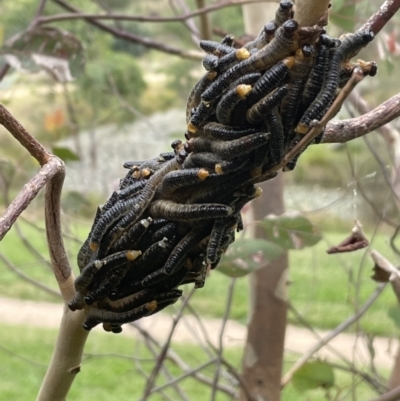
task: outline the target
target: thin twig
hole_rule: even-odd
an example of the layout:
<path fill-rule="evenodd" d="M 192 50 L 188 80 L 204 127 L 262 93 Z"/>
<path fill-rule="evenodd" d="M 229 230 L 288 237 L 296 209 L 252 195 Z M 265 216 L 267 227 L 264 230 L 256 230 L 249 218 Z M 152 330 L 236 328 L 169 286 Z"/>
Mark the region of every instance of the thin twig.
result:
<path fill-rule="evenodd" d="M 283 378 L 281 383 L 282 387 L 286 386 L 292 378 L 294 373 L 301 367 L 318 351 L 322 348 L 334 338 L 342 332 L 348 327 L 355 322 L 360 319 L 375 301 L 379 296 L 385 287 L 387 283 L 380 283 L 376 288 L 372 295 L 371 295 L 360 309 L 353 315 L 347 319 L 339 325 L 333 330 L 327 334 L 317 343 L 306 352 L 302 356 L 288 371 Z"/>
<path fill-rule="evenodd" d="M 289 310 L 293 313 L 298 322 L 309 330 L 317 341 L 321 341 L 323 339 L 322 338 L 314 328 L 313 328 L 293 305 L 293 304 L 289 302 L 288 305 Z M 350 366 L 353 366 L 352 362 L 349 360 L 343 355 L 333 347 L 329 344 L 327 344 L 326 347 L 330 352 L 340 359 L 341 359 Z"/>
<path fill-rule="evenodd" d="M 103 354 L 95 353 L 87 353 L 85 352 L 83 356 L 83 360 L 86 361 L 90 361 L 91 359 L 104 358 L 113 358 L 124 359 L 132 361 L 142 362 L 155 363 L 153 362 L 157 359 L 155 358 L 140 358 L 132 356 L 125 355 L 117 353 L 101 353 Z"/>
<path fill-rule="evenodd" d="M 53 289 L 47 286 L 39 281 L 37 281 L 28 276 L 14 265 L 11 261 L 2 254 L 0 252 L 0 258 L 5 264 L 8 268 L 10 270 L 23 280 L 33 285 L 43 291 L 49 294 L 58 298 L 60 300 L 61 296 L 60 292 Z"/>
<path fill-rule="evenodd" d="M 211 401 L 215 401 L 217 392 L 217 386 L 219 378 L 220 371 L 222 363 L 223 349 L 223 339 L 226 326 L 229 316 L 232 304 L 233 297 L 236 280 L 235 278 L 232 278 L 229 287 L 227 297 L 225 310 L 223 318 L 219 335 L 218 351 L 214 377 L 213 384 L 212 388 Z"/>
<path fill-rule="evenodd" d="M 344 143 L 367 134 L 377 129 L 400 116 L 400 94 L 397 94 L 381 104 L 369 112 L 361 116 L 355 118 L 338 121 L 332 121 L 327 124 L 321 143 Z"/>
<path fill-rule="evenodd" d="M 358 32 L 367 30 L 371 30 L 375 35 L 380 32 L 380 31 L 387 23 L 400 8 L 400 0 L 386 0 L 375 14 L 369 18 L 367 22 L 359 28 Z"/>
<path fill-rule="evenodd" d="M 189 12 L 179 16 L 171 17 L 156 17 L 134 16 L 123 14 L 100 14 L 84 13 L 80 11 L 75 11 L 75 13 L 69 14 L 60 14 L 52 16 L 41 17 L 38 22 L 40 24 L 45 24 L 54 22 L 78 19 L 114 20 L 122 20 L 138 22 L 152 22 L 157 23 L 176 22 L 180 22 L 199 16 L 225 8 L 235 6 L 239 6 L 245 4 L 266 2 L 263 0 L 229 0 L 227 1 L 222 1 L 206 7 L 202 7 L 193 12 Z M 53 0 L 54 1 L 69 11 L 74 11 L 68 3 L 63 1 Z"/>
<path fill-rule="evenodd" d="M 229 363 L 226 359 L 222 357 L 221 360 L 222 364 L 226 367 L 229 373 L 236 379 L 239 384 L 240 387 L 247 398 L 247 400 L 245 401 L 257 401 L 256 397 L 252 395 L 248 387 L 242 377 L 238 372 L 236 368 Z"/>
<path fill-rule="evenodd" d="M 157 364 L 157 362 L 159 355 L 159 350 L 156 349 L 154 345 L 150 340 L 149 338 L 144 338 L 146 346 L 150 351 L 154 357 L 154 360 Z M 165 376 L 167 381 L 170 380 L 171 382 L 172 378 L 172 377 L 169 372 L 163 364 L 162 370 Z M 162 394 L 164 398 L 171 401 L 176 399 L 172 399 L 169 394 L 165 393 L 165 391 L 164 390 L 160 390 L 160 394 Z M 173 385 L 179 397 L 181 391 L 178 385 Z M 148 382 L 150 375 L 144 372 L 143 373 L 143 374 L 146 379 L 146 383 Z M 136 365 L 138 364 L 136 361 Z M 167 378 L 170 377 L 170 379 Z M 185 394 L 184 397 L 186 397 Z"/>
<path fill-rule="evenodd" d="M 189 366 L 171 347 L 168 351 L 166 358 L 170 360 L 174 363 L 181 369 L 186 372 L 192 369 Z M 149 331 L 141 327 L 138 322 L 133 322 L 129 324 L 138 330 L 145 340 L 150 341 L 161 349 L 160 343 L 154 338 Z M 211 387 L 212 385 L 212 380 L 200 373 L 197 372 L 193 374 L 193 378 L 197 380 L 201 383 Z M 231 386 L 228 386 L 221 384 L 218 385 L 218 390 L 224 393 L 230 397 L 235 397 L 236 393 Z"/>
<path fill-rule="evenodd" d="M 399 196 L 394 189 L 392 184 L 391 179 L 388 175 L 386 165 L 380 155 L 372 144 L 367 136 L 362 136 L 363 139 L 370 152 L 374 157 L 378 164 L 382 172 L 384 179 L 390 190 L 393 195 L 397 201 L 400 201 Z M 355 94 L 353 93 L 348 97 L 353 106 L 355 107 L 358 102 L 352 95 Z M 349 113 L 350 117 L 355 118 L 353 111 L 346 105 L 347 112 Z M 370 110 L 365 101 L 362 108 L 365 112 L 369 112 Z M 394 138 L 388 139 L 387 140 L 389 144 L 394 142 Z M 378 127 L 382 134 L 383 129 L 388 127 L 382 126 L 384 127 Z M 385 136 L 385 140 L 388 135 Z M 393 137 L 393 135 L 390 136 Z"/>
<path fill-rule="evenodd" d="M 26 184 L 21 191 L 8 207 L 4 213 L 0 218 L 0 240 L 2 240 L 14 223 L 18 217 L 28 206 L 38 193 L 57 172 L 56 170 L 58 162 L 51 158 L 48 163 L 44 165 L 38 173 Z"/>
<path fill-rule="evenodd" d="M 400 386 L 399 386 L 392 390 L 391 390 L 377 398 L 372 399 L 369 401 L 398 401 L 400 397 Z"/>
<path fill-rule="evenodd" d="M 195 368 L 191 370 L 186 371 L 185 373 L 180 376 L 177 377 L 173 380 L 158 387 L 152 389 L 150 393 L 151 394 L 158 392 L 165 389 L 166 388 L 176 384 L 185 379 L 189 377 L 191 377 L 196 373 L 215 363 L 217 360 L 217 358 L 214 358 Z"/>
<path fill-rule="evenodd" d="M 161 371 L 163 374 L 167 383 L 170 383 L 173 388 L 178 396 L 184 401 L 188 401 L 188 397 L 177 383 L 175 383 L 173 377 L 170 372 L 167 368 L 165 364 L 163 364 L 161 368 Z M 159 350 L 156 350 L 154 346 L 151 341 L 147 338 L 145 338 L 145 342 L 147 347 L 152 353 L 153 354 L 155 363 L 157 364 L 159 359 Z M 147 383 L 149 379 L 151 374 L 146 378 L 146 383 Z M 164 390 L 160 389 L 160 393 L 164 394 Z M 155 389 L 153 389 L 151 393 L 153 393 Z M 176 401 L 176 395 L 174 399 Z"/>
<path fill-rule="evenodd" d="M 48 162 L 50 155 L 44 147 L 32 136 L 28 133 L 25 129 L 11 114 L 4 106 L 0 104 L 0 124 L 4 126 L 21 144 L 22 146 L 26 148 L 29 152 L 40 164 L 42 166 Z"/>
<path fill-rule="evenodd" d="M 320 121 L 315 121 L 314 125 L 306 135 L 291 149 L 287 152 L 279 163 L 269 169 L 260 176 L 256 177 L 255 182 L 261 182 L 272 173 L 277 171 L 284 167 L 290 160 L 301 152 L 321 133 L 323 129 L 328 123 L 338 112 L 349 94 L 360 81 L 365 78 L 364 74 L 361 68 L 356 67 L 353 71 L 352 76 L 343 88 L 329 109 Z"/>
<path fill-rule="evenodd" d="M 18 236 L 22 243 L 25 247 L 40 263 L 45 265 L 49 268 L 51 269 L 51 264 L 49 260 L 44 258 L 44 257 L 24 234 L 19 225 L 18 221 L 17 220 L 14 224 L 14 228 Z"/>
<path fill-rule="evenodd" d="M 145 47 L 155 49 L 170 54 L 193 60 L 201 60 L 203 57 L 203 53 L 198 51 L 189 51 L 173 47 L 160 42 L 155 41 L 147 37 L 137 35 L 127 31 L 118 29 L 101 22 L 97 19 L 83 16 L 82 18 L 92 25 L 93 25 L 100 29 L 109 33 L 118 38 L 145 46 Z M 55 3 L 79 16 L 84 15 L 81 11 L 64 0 L 53 0 Z M 109 18 L 109 14 L 104 16 Z"/>
<path fill-rule="evenodd" d="M 359 89 L 356 87 L 348 97 L 348 101 L 357 112 L 361 115 L 371 112 L 372 108 L 370 106 L 361 94 Z M 392 127 L 387 124 L 382 126 L 376 129 L 384 138 L 387 143 L 391 144 L 395 141 L 395 137 L 399 134 L 396 129 Z M 350 117 L 355 117 L 354 115 Z"/>
<path fill-rule="evenodd" d="M 147 383 L 142 397 L 142 401 L 145 401 L 149 396 L 157 376 L 160 370 L 167 355 L 168 351 L 173 335 L 185 308 L 190 299 L 194 293 L 195 288 L 193 288 L 188 295 L 184 300 L 177 315 L 174 317 L 172 325 L 168 336 L 166 341 L 163 346 L 160 352 L 157 363 L 153 370 Z"/>
<path fill-rule="evenodd" d="M 194 19 L 190 18 L 182 22 L 186 26 L 190 33 L 193 42 L 198 48 L 201 37 L 200 39 L 200 33 L 197 27 Z M 189 8 L 185 1 L 183 0 L 169 0 L 169 3 L 171 8 L 175 14 L 175 15 L 179 15 L 178 7 L 184 11 L 184 13 L 190 13 Z M 175 2 L 179 4 L 175 5 Z"/>
<path fill-rule="evenodd" d="M 40 0 L 40 2 L 34 18 L 31 23 L 29 29 L 31 29 L 36 25 L 37 25 L 39 18 L 42 16 L 47 0 Z"/>
<path fill-rule="evenodd" d="M 47 364 L 42 363 L 35 361 L 32 360 L 25 357 L 19 353 L 15 352 L 12 351 L 0 344 L 0 348 L 2 351 L 7 353 L 13 356 L 33 365 L 35 365 L 39 367 L 46 368 L 47 366 Z"/>

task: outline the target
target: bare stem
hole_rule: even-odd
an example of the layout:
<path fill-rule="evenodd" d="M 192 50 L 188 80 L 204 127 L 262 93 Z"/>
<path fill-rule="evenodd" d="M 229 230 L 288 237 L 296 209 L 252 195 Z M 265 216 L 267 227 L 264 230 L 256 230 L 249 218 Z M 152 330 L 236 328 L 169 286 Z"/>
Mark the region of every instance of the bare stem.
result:
<path fill-rule="evenodd" d="M 29 152 L 40 164 L 42 166 L 47 162 L 50 157 L 50 155 L 47 151 L 33 136 L 28 133 L 22 125 L 18 122 L 4 106 L 0 104 L 0 124 L 4 126 Z"/>
<path fill-rule="evenodd" d="M 361 116 L 355 118 L 338 121 L 332 121 L 327 124 L 321 143 L 344 143 L 367 134 L 381 127 L 391 121 L 400 116 L 400 94 L 397 94 L 386 101 L 369 112 Z"/>
<path fill-rule="evenodd" d="M 18 217 L 28 206 L 32 200 L 36 197 L 38 193 L 52 177 L 56 174 L 57 163 L 52 158 L 48 163 L 44 165 L 37 175 L 32 178 L 23 188 L 16 198 L 14 199 L 0 218 L 0 240 L 2 240 L 14 223 Z"/>
<path fill-rule="evenodd" d="M 321 17 L 324 15 L 328 8 L 330 0 L 297 0 L 296 3 L 295 14 L 295 18 L 300 26 L 311 26 L 317 24 Z"/>
<path fill-rule="evenodd" d="M 211 31 L 208 17 L 207 13 L 204 13 L 199 16 L 200 18 L 200 23 L 201 39 L 208 40 L 211 38 Z M 200 10 L 205 8 L 205 0 L 196 0 L 197 8 Z"/>
<path fill-rule="evenodd" d="M 386 0 L 375 14 L 369 18 L 367 22 L 358 30 L 360 31 L 370 30 L 376 35 L 380 31 L 400 8 L 400 0 Z"/>
<path fill-rule="evenodd" d="M 71 312 L 65 304 L 63 315 L 53 356 L 42 384 L 36 401 L 65 401 L 68 393 L 73 381 L 80 370 L 80 364 L 82 359 L 83 349 L 89 333 L 81 327 L 85 319 L 85 311 L 79 311 Z M 73 287 L 73 277 L 71 276 L 69 280 L 71 286 Z"/>

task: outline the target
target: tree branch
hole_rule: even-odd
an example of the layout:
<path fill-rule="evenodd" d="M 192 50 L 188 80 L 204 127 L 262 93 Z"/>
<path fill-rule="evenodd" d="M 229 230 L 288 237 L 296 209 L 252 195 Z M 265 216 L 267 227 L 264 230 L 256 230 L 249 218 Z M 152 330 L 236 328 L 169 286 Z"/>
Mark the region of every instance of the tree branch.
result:
<path fill-rule="evenodd" d="M 375 398 L 369 401 L 396 401 L 399 399 L 400 395 L 400 386 L 384 394 L 377 398 Z"/>
<path fill-rule="evenodd" d="M 295 6 L 295 17 L 294 17 L 300 26 L 309 26 L 316 25 L 320 19 L 326 12 L 329 6 L 330 0 L 297 0 Z"/>
<path fill-rule="evenodd" d="M 11 114 L 4 106 L 0 104 L 0 124 L 4 126 L 21 144 L 22 146 L 26 148 L 29 152 L 40 164 L 42 166 L 47 163 L 51 155 L 47 151 L 35 138 L 28 133 L 25 129 Z"/>
<path fill-rule="evenodd" d="M 343 120 L 331 121 L 327 124 L 321 143 L 344 143 L 367 134 L 381 127 L 396 118 L 400 117 L 400 94 L 397 94 L 380 105 L 371 111 L 361 116 L 355 118 Z"/>
<path fill-rule="evenodd" d="M 186 13 L 179 16 L 171 17 L 156 17 L 134 16 L 123 14 L 99 14 L 85 13 L 73 8 L 73 6 L 62 0 L 52 0 L 73 13 L 64 14 L 60 14 L 52 16 L 39 17 L 38 24 L 45 24 L 54 22 L 78 19 L 114 20 L 121 20 L 139 22 L 151 22 L 155 23 L 176 22 L 182 22 L 192 18 L 206 14 L 229 7 L 253 3 L 262 3 L 266 0 L 231 0 L 219 2 L 216 4 L 200 8 L 195 11 Z"/>
<path fill-rule="evenodd" d="M 380 31 L 400 8 L 400 0 L 386 0 L 375 14 L 368 19 L 368 21 L 357 31 L 363 31 L 368 30 L 372 31 L 375 35 Z"/>
<path fill-rule="evenodd" d="M 8 207 L 4 213 L 0 218 L 0 240 L 2 240 L 5 236 L 21 213 L 26 209 L 32 200 L 36 197 L 39 192 L 45 185 L 57 172 L 57 163 L 54 159 L 50 159 L 48 163 L 44 165 L 40 171 L 25 185 L 21 191 Z"/>
<path fill-rule="evenodd" d="M 133 33 L 118 29 L 103 23 L 91 17 L 83 17 L 86 21 L 100 29 L 109 33 L 118 38 L 145 46 L 145 47 L 155 49 L 170 54 L 179 56 L 183 58 L 195 60 L 200 60 L 204 57 L 202 52 L 190 50 L 188 51 L 169 46 L 146 37 L 133 34 Z M 66 9 L 78 15 L 84 14 L 78 9 L 74 7 L 64 0 L 52 0 L 57 4 Z M 109 18 L 109 15 L 104 15 Z"/>
<path fill-rule="evenodd" d="M 69 310 L 68 306 L 64 305 L 64 311 L 53 356 L 42 384 L 36 401 L 65 401 L 68 393 L 73 381 L 80 370 L 80 364 L 82 359 L 83 349 L 90 331 L 85 331 L 82 327 L 87 312 L 83 310 L 73 312 Z"/>

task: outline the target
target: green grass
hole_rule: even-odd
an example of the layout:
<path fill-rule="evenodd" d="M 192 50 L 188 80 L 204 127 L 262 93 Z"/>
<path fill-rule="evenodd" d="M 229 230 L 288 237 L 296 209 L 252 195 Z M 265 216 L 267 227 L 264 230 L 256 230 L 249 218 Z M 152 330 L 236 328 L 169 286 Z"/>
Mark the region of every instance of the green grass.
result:
<path fill-rule="evenodd" d="M 142 359 L 140 365 L 147 374 L 154 368 L 154 359 L 144 345 L 138 340 L 131 339 L 123 336 L 100 332 L 92 332 L 88 339 L 81 371 L 77 376 L 67 401 L 84 400 L 110 401 L 117 400 L 137 400 L 143 393 L 145 381 L 133 357 Z M 0 376 L 0 401 L 32 400 L 37 393 L 46 370 L 46 365 L 50 359 L 57 332 L 53 330 L 0 325 Z M 193 368 L 207 361 L 204 351 L 197 346 L 185 344 L 173 344 L 173 349 Z M 309 398 L 315 401 L 326 401 L 324 390 L 319 389 L 301 393 L 290 384 L 283 390 L 282 401 L 302 401 Z M 210 399 L 210 389 L 192 378 L 187 378 L 180 383 L 191 401 L 201 401 Z M 346 394 L 346 389 L 351 383 L 352 377 L 348 374 L 335 370 L 335 381 L 342 395 Z M 241 348 L 227 348 L 224 353 L 225 358 L 235 367 L 240 367 Z M 359 399 L 369 399 L 376 395 L 365 383 L 357 387 Z M 169 361 L 166 365 L 174 377 L 180 376 L 183 372 Z M 212 366 L 201 372 L 212 378 L 214 370 Z M 177 399 L 173 389 L 166 390 L 172 399 Z M 221 401 L 229 400 L 225 395 L 219 394 L 216 400 Z M 155 393 L 150 399 L 156 401 L 164 399 Z M 164 383 L 164 379 L 160 377 L 156 384 Z M 352 398 L 344 396 L 344 400 Z M 337 390 L 330 390 L 333 394 Z M 387 375 L 388 372 L 379 372 Z M 287 362 L 285 369 L 289 367 Z"/>
<path fill-rule="evenodd" d="M 322 241 L 312 248 L 290 252 L 289 296 L 292 304 L 305 318 L 310 323 L 317 328 L 331 329 L 353 314 L 357 305 L 361 305 L 372 293 L 376 285 L 370 278 L 371 274 L 372 262 L 366 251 L 362 250 L 347 254 L 327 255 L 325 251 L 332 244 L 339 243 L 348 233 L 328 232 Z M 49 268 L 40 261 L 35 259 L 23 246 L 14 229 L 12 229 L 0 244 L 0 252 L 14 263 L 27 275 L 56 289 L 55 281 Z M 192 304 L 201 316 L 221 318 L 225 309 L 225 300 L 230 279 L 217 271 L 211 273 L 204 288 L 196 292 Z M 386 311 L 398 303 L 389 286 L 361 320 L 361 325 L 364 330 L 372 334 L 389 336 L 398 335 L 398 330 Z M 55 297 L 47 294 L 19 278 L 7 269 L 0 259 L 0 295 L 5 296 L 26 299 L 56 301 Z M 246 277 L 237 280 L 232 309 L 231 317 L 245 324 L 247 319 L 249 285 Z M 33 228 L 25 223 L 21 222 L 21 228 L 26 236 L 43 255 L 47 256 L 47 247 L 44 233 Z M 388 235 L 379 234 L 372 240 L 372 248 L 377 250 L 391 260 L 396 260 L 388 243 Z M 68 218 L 67 234 L 83 239 L 90 228 L 89 224 Z M 75 258 L 80 245 L 66 237 L 65 241 L 71 255 L 70 259 L 76 272 Z M 298 324 L 293 315 L 289 313 L 290 322 Z"/>

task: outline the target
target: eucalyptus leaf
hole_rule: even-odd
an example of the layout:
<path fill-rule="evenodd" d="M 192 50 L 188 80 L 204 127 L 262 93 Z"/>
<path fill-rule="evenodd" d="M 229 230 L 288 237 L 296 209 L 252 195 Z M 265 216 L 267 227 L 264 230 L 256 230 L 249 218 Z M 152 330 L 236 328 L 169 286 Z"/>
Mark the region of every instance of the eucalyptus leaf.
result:
<path fill-rule="evenodd" d="M 293 385 L 300 391 L 302 391 L 319 388 L 319 387 L 327 389 L 333 386 L 335 382 L 334 372 L 331 366 L 325 362 L 319 361 L 315 361 L 311 362 L 308 362 L 304 365 L 298 370 L 294 374 L 292 380 Z"/>
<path fill-rule="evenodd" d="M 85 63 L 85 58 L 81 42 L 71 33 L 52 27 L 37 27 L 20 33 L 11 38 L 0 50 L 0 56 L 15 69 L 30 72 L 37 72 L 43 70 L 50 74 L 53 78 L 59 82 L 65 82 L 72 81 L 83 72 Z"/>
<path fill-rule="evenodd" d="M 238 240 L 229 247 L 227 252 L 222 258 L 218 266 L 217 270 L 222 273 L 230 277 L 242 277 L 264 266 L 281 255 L 283 251 L 283 249 L 275 244 L 265 240 L 259 239 L 242 238 Z"/>
<path fill-rule="evenodd" d="M 268 240 L 286 249 L 301 249 L 312 246 L 320 241 L 322 237 L 317 230 L 309 220 L 297 212 L 288 212 L 280 216 L 270 215 L 265 217 L 260 223 L 266 234 Z"/>
<path fill-rule="evenodd" d="M 65 162 L 70 161 L 76 161 L 80 160 L 79 156 L 74 152 L 68 148 L 64 147 L 53 147 L 52 149 L 52 153 L 60 158 Z"/>

